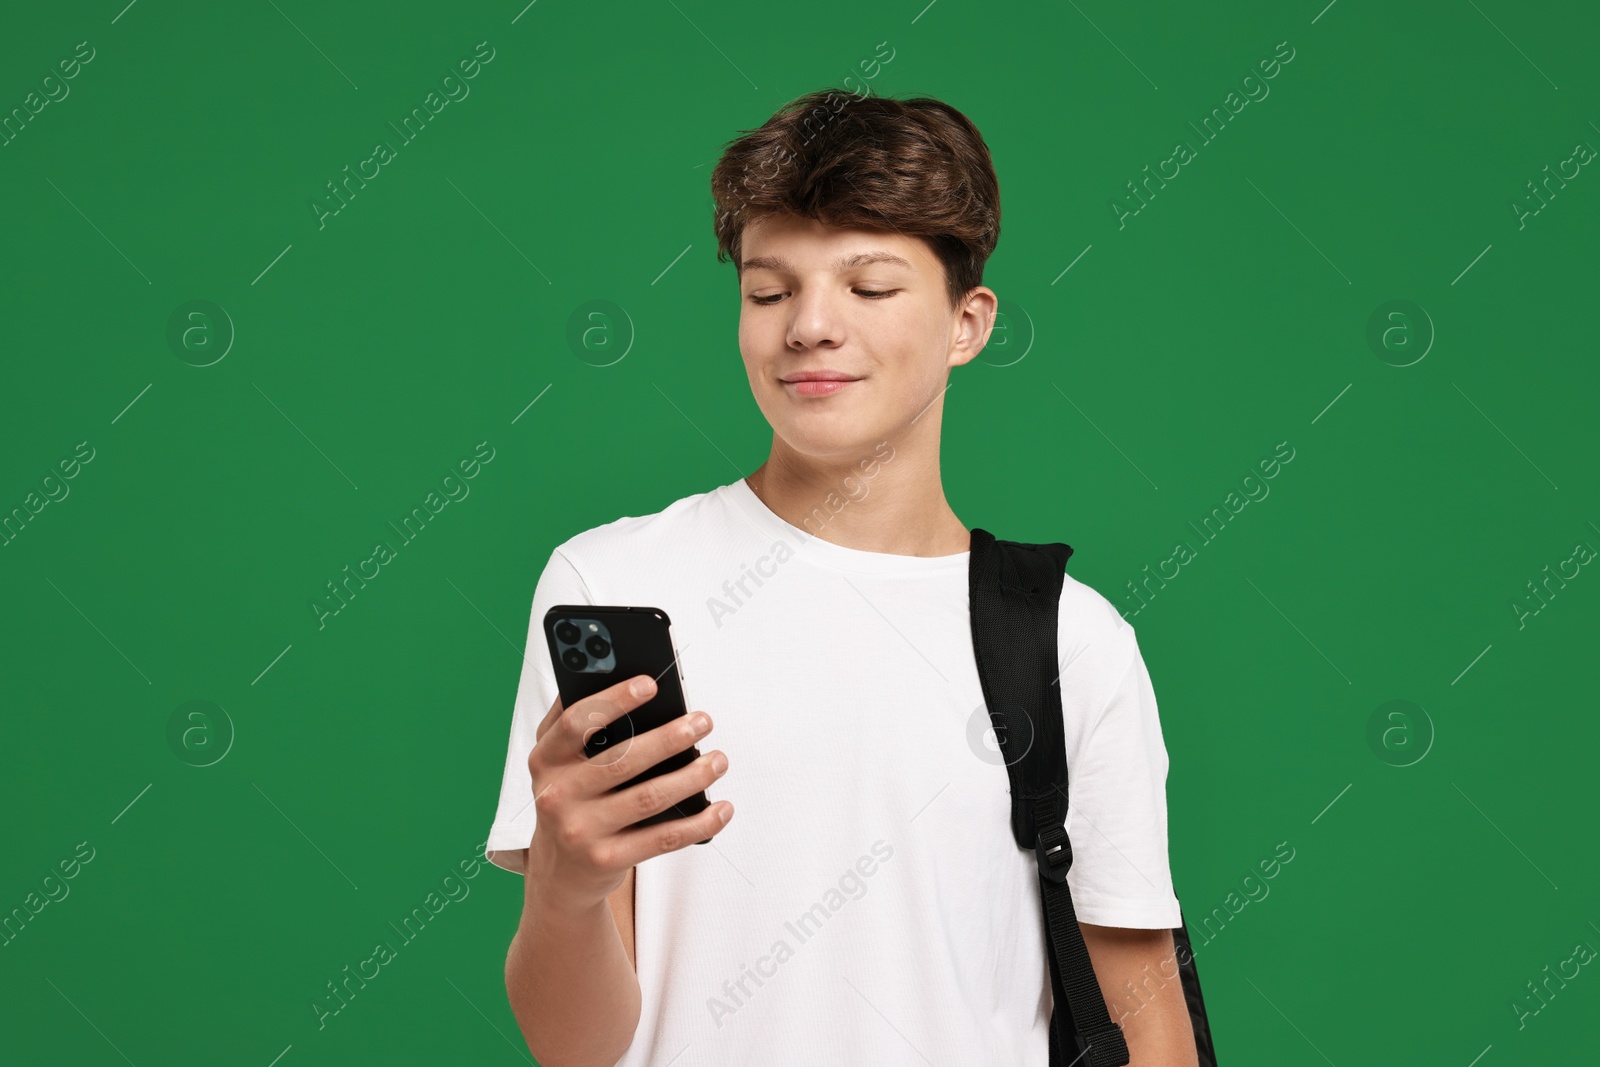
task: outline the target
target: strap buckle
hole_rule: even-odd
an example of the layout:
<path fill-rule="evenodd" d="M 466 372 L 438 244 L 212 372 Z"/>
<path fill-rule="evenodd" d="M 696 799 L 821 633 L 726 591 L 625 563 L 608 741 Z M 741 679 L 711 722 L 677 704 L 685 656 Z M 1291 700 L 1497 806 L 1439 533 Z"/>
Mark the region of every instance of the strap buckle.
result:
<path fill-rule="evenodd" d="M 1065 882 L 1073 859 L 1071 845 L 1064 827 L 1058 826 L 1048 826 L 1039 829 L 1036 835 L 1035 852 L 1041 874 L 1052 883 L 1059 884 Z"/>

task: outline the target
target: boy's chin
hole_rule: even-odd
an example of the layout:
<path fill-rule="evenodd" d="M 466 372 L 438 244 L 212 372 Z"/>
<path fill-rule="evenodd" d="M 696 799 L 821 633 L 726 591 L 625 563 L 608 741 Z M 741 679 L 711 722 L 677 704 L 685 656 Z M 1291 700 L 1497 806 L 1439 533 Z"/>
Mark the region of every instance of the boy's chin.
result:
<path fill-rule="evenodd" d="M 866 426 L 856 424 L 833 427 L 838 432 L 818 432 L 822 428 L 815 426 L 802 427 L 793 425 L 776 430 L 795 457 L 820 464 L 836 465 L 842 462 L 852 465 L 861 460 L 871 458 L 884 438 L 883 434 L 871 434 Z"/>

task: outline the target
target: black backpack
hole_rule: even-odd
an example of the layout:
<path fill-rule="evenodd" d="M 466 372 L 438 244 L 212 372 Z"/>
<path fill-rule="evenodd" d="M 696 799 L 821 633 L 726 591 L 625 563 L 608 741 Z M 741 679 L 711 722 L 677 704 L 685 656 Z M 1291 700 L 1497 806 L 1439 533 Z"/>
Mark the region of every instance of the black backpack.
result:
<path fill-rule="evenodd" d="M 1088 1067 L 1119 1067 L 1130 1062 L 1123 1031 L 1110 1018 L 1076 917 L 1066 879 L 1073 855 L 1064 827 L 1068 794 L 1058 656 L 1059 600 L 1072 547 L 1059 543 L 1035 544 L 998 540 L 982 529 L 972 529 L 969 563 L 969 595 L 974 649 L 984 698 L 1007 765 L 1012 801 L 1011 830 L 1018 846 L 1035 852 L 1039 868 L 1042 906 L 1055 1008 L 1051 1017 L 1049 1063 L 1056 1067 L 1082 1062 Z M 1215 1054 L 1187 927 L 1181 919 L 1172 932 L 1181 983 L 1193 1027 L 1200 1067 L 1216 1067 Z"/>

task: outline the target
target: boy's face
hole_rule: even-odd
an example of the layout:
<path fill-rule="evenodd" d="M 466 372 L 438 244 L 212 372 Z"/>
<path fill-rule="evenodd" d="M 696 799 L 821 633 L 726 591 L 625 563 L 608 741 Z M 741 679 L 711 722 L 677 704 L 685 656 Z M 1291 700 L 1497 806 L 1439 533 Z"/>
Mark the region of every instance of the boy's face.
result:
<path fill-rule="evenodd" d="M 981 351 L 992 327 L 998 297 L 982 285 L 954 312 L 949 306 L 943 266 L 925 241 L 890 232 L 833 228 L 814 220 L 783 216 L 753 221 L 743 232 L 739 345 L 756 402 L 776 434 L 795 452 L 826 462 L 851 464 L 867 455 L 880 440 L 902 440 L 913 419 L 936 435 L 949 368 L 964 364 Z M 827 389 L 784 381 L 804 371 L 840 371 L 856 380 Z"/>

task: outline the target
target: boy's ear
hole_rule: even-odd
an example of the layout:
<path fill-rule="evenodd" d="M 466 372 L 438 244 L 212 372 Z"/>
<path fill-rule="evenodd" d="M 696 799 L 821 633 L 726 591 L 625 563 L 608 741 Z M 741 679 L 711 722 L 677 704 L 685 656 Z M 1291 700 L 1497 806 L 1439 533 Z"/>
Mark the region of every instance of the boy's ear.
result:
<path fill-rule="evenodd" d="M 998 310 L 998 297 L 993 291 L 982 285 L 972 291 L 957 311 L 958 329 L 950 354 L 947 365 L 951 367 L 963 365 L 975 358 L 983 349 L 992 333 Z"/>

